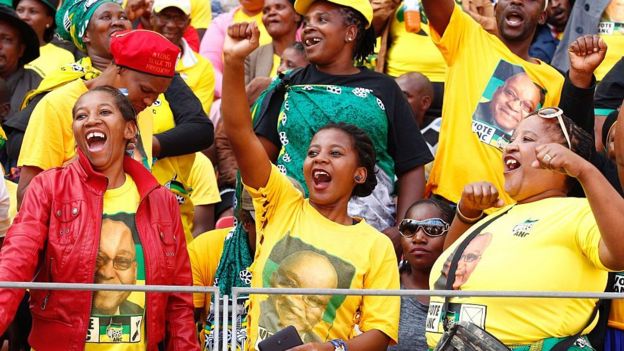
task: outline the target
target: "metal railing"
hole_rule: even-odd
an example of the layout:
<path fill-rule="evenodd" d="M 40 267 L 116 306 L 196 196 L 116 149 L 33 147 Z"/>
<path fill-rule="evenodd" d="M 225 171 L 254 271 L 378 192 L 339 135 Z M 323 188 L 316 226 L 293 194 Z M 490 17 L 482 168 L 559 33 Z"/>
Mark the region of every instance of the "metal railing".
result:
<path fill-rule="evenodd" d="M 266 295 L 344 295 L 367 296 L 414 296 L 465 297 L 522 298 L 585 299 L 624 299 L 624 293 L 608 292 L 580 292 L 558 291 L 476 291 L 454 290 L 380 290 L 358 289 L 309 289 L 287 288 L 251 288 L 233 287 L 231 298 L 233 302 L 231 320 L 232 329 L 230 346 L 232 350 L 236 350 L 236 333 L 238 312 L 236 302 L 241 295 L 261 294 Z M 228 314 L 230 300 L 227 295 L 223 295 L 222 306 L 220 302 L 220 295 L 218 287 L 190 286 L 143 285 L 89 284 L 75 283 L 9 282 L 0 282 L 0 288 L 42 290 L 71 290 L 94 291 L 98 290 L 119 291 L 133 291 L 157 293 L 173 292 L 192 293 L 209 293 L 213 295 L 216 302 L 214 306 L 215 326 L 214 340 L 215 345 L 219 345 L 219 333 L 223 341 L 221 345 L 223 351 L 227 351 L 228 325 Z M 220 330 L 221 322 L 225 327 Z"/>

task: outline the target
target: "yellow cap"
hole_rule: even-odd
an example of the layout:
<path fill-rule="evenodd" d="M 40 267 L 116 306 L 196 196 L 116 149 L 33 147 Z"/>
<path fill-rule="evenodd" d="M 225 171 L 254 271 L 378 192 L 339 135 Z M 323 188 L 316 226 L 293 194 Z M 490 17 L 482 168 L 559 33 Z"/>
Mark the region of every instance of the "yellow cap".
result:
<path fill-rule="evenodd" d="M 349 7 L 355 10 L 364 16 L 365 20 L 367 21 L 366 28 L 369 28 L 371 24 L 373 16 L 373 10 L 369 0 L 325 0 L 328 2 L 336 4 L 342 6 Z M 306 14 L 309 8 L 316 0 L 296 0 L 294 6 L 295 9 L 299 14 L 304 15 Z"/>
<path fill-rule="evenodd" d="M 155 0 L 153 3 L 152 8 L 155 13 L 159 13 L 163 10 L 168 7 L 174 7 L 180 9 L 185 15 L 189 16 L 191 12 L 191 5 L 190 0 Z"/>

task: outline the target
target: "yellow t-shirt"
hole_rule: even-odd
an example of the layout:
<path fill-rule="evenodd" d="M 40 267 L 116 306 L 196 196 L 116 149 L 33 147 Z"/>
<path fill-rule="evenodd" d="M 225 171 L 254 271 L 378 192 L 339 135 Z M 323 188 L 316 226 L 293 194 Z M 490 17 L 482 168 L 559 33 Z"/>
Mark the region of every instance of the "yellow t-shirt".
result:
<path fill-rule="evenodd" d="M 537 64 L 525 61 L 513 53 L 496 37 L 488 33 L 456 4 L 447 28 L 442 38 L 432 29 L 431 34 L 434 41 L 441 51 L 448 65 L 448 81 L 454 83 L 446 85 L 439 143 L 427 190 L 454 202 L 459 202 L 464 185 L 472 182 L 489 181 L 495 185 L 504 201 L 508 204 L 514 202 L 504 191 L 502 149 L 512 132 L 498 123 L 499 117 L 492 117 L 490 111 L 493 106 L 502 105 L 505 101 L 512 106 L 505 109 L 514 119 L 515 123 L 526 115 L 529 110 L 534 110 L 541 106 L 558 106 L 564 79 L 560 73 L 545 63 Z M 508 126 L 510 119 L 503 114 L 502 121 Z"/>
<path fill-rule="evenodd" d="M 216 272 L 222 255 L 225 239 L 233 227 L 217 229 L 203 233 L 198 236 L 188 245 L 188 249 L 193 279 L 193 286 L 213 286 Z M 211 294 L 193 293 L 194 308 L 204 308 L 207 313 L 210 308 Z"/>
<path fill-rule="evenodd" d="M 624 54 L 624 1 L 620 0 L 612 0 L 604 12 L 599 24 L 599 34 L 608 46 L 608 50 L 604 60 L 599 66 L 594 73 L 598 81 L 602 80 L 604 77 L 619 60 Z"/>
<path fill-rule="evenodd" d="M 209 25 L 211 21 L 212 17 L 211 6 L 211 2 L 207 0 L 191 0 L 191 12 L 190 16 L 191 20 L 191 24 L 194 28 L 199 29 L 206 29 Z"/>
<path fill-rule="evenodd" d="M 177 156 L 172 156 L 155 160 L 151 171 L 158 182 L 167 188 L 175 195 L 180 209 L 181 219 L 187 244 L 193 240 L 192 231 L 192 227 L 194 211 L 194 205 L 191 199 L 191 195 L 193 190 L 189 180 L 192 167 L 195 161 L 195 153 Z M 168 102 L 162 93 L 150 108 L 154 116 L 153 134 L 159 134 L 175 127 L 175 121 Z"/>
<path fill-rule="evenodd" d="M 194 205 L 194 206 L 214 204 L 220 202 L 221 200 L 214 169 L 210 159 L 200 152 L 196 152 L 189 179 L 189 184 L 192 188 L 191 199 Z"/>
<path fill-rule="evenodd" d="M 38 73 L 44 79 L 49 73 L 57 70 L 64 65 L 73 63 L 75 60 L 73 54 L 67 50 L 50 43 L 40 47 L 40 56 L 26 65 L 25 68 L 31 69 Z"/>
<path fill-rule="evenodd" d="M 101 234 L 96 263 L 95 283 L 102 284 L 128 284 L 145 285 L 145 266 L 143 249 L 134 218 L 140 202 L 140 196 L 134 182 L 127 174 L 124 184 L 117 188 L 107 190 L 104 195 L 103 206 L 103 216 L 101 224 Z M 86 340 L 85 351 L 92 351 L 109 350 L 118 351 L 145 350 L 145 292 L 124 292 L 100 291 L 93 294 L 91 314 Z"/>
<path fill-rule="evenodd" d="M 397 77 L 403 74 L 411 72 L 419 72 L 425 75 L 433 82 L 444 82 L 446 78 L 446 64 L 442 55 L 431 39 L 427 19 L 421 5 L 421 31 L 417 33 L 406 32 L 404 18 L 404 4 L 401 4 L 397 9 L 391 19 L 390 36 L 390 43 L 387 54 L 386 73 L 393 77 Z"/>
<path fill-rule="evenodd" d="M 273 63 L 271 71 L 269 75 L 269 77 L 274 77 L 277 75 L 277 71 L 279 67 L 281 62 L 281 58 L 279 55 L 275 54 L 273 56 Z"/>
<path fill-rule="evenodd" d="M 45 170 L 63 165 L 74 158 L 76 145 L 72 129 L 72 110 L 79 97 L 88 90 L 82 79 L 78 79 L 60 87 L 49 93 L 38 103 L 33 112 L 24 136 L 22 147 L 18 160 L 18 166 L 34 166 Z M 151 165 L 152 155 L 152 127 L 154 118 L 151 109 L 147 109 L 138 114 L 138 124 L 141 135 L 142 146 L 138 145 L 135 154 L 145 164 Z"/>
<path fill-rule="evenodd" d="M 260 46 L 268 44 L 272 42 L 272 38 L 271 37 L 266 30 L 262 21 L 262 13 L 260 12 L 253 16 L 249 16 L 243 12 L 242 8 L 239 7 L 235 12 L 233 16 L 233 23 L 248 22 L 253 22 L 255 21 L 257 25 L 260 32 L 260 36 L 259 43 Z"/>
<path fill-rule="evenodd" d="M 200 101 L 204 111 L 209 116 L 214 96 L 215 80 L 213 67 L 209 60 L 198 54 L 193 51 L 184 40 L 184 53 L 178 61 L 176 65 L 176 70 L 195 94 Z"/>
<path fill-rule="evenodd" d="M 252 273 L 251 287 L 386 289 L 399 289 L 399 280 L 395 254 L 390 239 L 361 220 L 358 224 L 346 226 L 330 221 L 315 210 L 290 181 L 273 166 L 267 185 L 257 190 L 246 187 L 253 199 L 256 212 L 257 244 L 254 261 L 250 269 Z M 346 340 L 354 336 L 354 328 L 357 324 L 360 331 L 379 330 L 397 341 L 400 301 L 398 297 L 345 296 L 284 296 L 250 295 L 248 325 L 248 349 L 254 349 L 258 342 L 289 325 L 295 325 L 304 342 L 319 341 L 323 342 L 337 338 Z"/>
<path fill-rule="evenodd" d="M 598 247 L 601 236 L 587 199 L 581 198 L 550 198 L 526 204 L 515 205 L 509 212 L 493 222 L 471 241 L 464 251 L 457 267 L 454 290 L 516 291 L 603 291 L 607 280 L 607 272 L 600 260 Z M 470 321 L 484 328 L 507 345 L 519 345 L 528 344 L 550 337 L 563 337 L 576 334 L 587 322 L 595 306 L 596 299 L 499 298 L 471 297 L 469 298 L 450 298 L 450 319 Z M 471 231 L 470 229 L 435 261 L 430 275 L 430 286 L 437 290 L 444 289 L 450 262 L 455 249 Z M 440 308 L 444 299 L 432 296 L 426 323 L 428 347 L 434 347 L 442 335 Z M 472 231 L 490 218 L 486 218 L 473 226 Z M 502 213 L 503 209 L 491 216 Z"/>

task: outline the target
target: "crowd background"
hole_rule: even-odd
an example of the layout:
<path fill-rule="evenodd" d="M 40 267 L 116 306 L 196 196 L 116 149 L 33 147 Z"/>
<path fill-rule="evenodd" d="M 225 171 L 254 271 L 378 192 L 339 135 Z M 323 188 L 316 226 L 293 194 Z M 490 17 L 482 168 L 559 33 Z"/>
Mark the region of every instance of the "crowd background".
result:
<path fill-rule="evenodd" d="M 624 172 L 624 143 L 619 142 L 617 122 L 624 96 L 624 0 L 125 0 L 0 0 L 0 160 L 4 177 L 0 189 L 0 280 L 191 284 L 218 287 L 222 296 L 231 294 L 232 287 L 280 287 L 493 290 L 623 291 L 624 248 L 620 233 Z M 238 310 L 238 349 L 254 349 L 259 341 L 292 324 L 306 344 L 296 350 L 432 350 L 447 328 L 446 320 L 469 321 L 489 331 L 513 350 L 549 350 L 574 335 L 572 350 L 624 350 L 624 303 L 589 300 L 535 301 L 530 307 L 522 300 L 413 298 L 243 297 L 229 303 Z M 213 297 L 195 293 L 192 300 L 173 295 L 166 303 L 147 294 L 122 295 L 111 310 L 98 310 L 102 296 L 92 296 L 94 306 L 65 341 L 75 349 L 124 350 L 185 347 L 217 350 Z M 92 90 L 119 90 L 126 104 L 114 100 L 120 115 L 128 103 L 135 115 L 137 132 L 118 145 L 151 172 L 126 171 L 130 181 L 119 185 L 89 155 L 110 144 L 119 130 L 95 131 L 83 146 L 75 127 L 78 105 Z M 23 295 L 0 291 L 0 350 L 55 349 L 35 329 L 76 322 L 55 295 L 27 292 Z M 87 195 L 49 195 L 42 181 L 60 167 L 70 170 L 79 163 L 89 171 L 104 173 L 109 183 L 101 209 L 89 207 Z M 133 228 L 144 190 L 135 177 L 153 180 L 173 195 L 175 219 L 153 217 L 151 230 Z M 102 215 L 97 261 L 73 256 L 93 240 L 84 218 Z M 137 277 L 128 278 L 122 250 L 131 236 Z M 132 218 L 127 235 L 113 240 L 115 216 Z M 164 255 L 151 254 L 140 235 L 153 235 Z M 37 228 L 37 245 L 21 241 Z M 136 333 L 159 335 L 153 339 L 132 337 Z M 106 282 L 102 277 L 105 266 L 114 277 Z M 177 280 L 166 276 L 175 264 Z M 184 310 L 193 308 L 194 326 Z M 78 262 L 89 269 L 71 271 Z M 147 311 L 163 320 L 147 319 Z M 33 215 L 48 211 L 50 218 Z"/>

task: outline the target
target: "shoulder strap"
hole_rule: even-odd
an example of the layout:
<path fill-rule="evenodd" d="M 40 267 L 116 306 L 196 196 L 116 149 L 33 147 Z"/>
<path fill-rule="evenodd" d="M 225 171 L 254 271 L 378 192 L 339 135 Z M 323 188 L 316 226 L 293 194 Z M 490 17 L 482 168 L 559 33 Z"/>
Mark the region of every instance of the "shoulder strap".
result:
<path fill-rule="evenodd" d="M 494 216 L 483 223 L 471 233 L 461 242 L 455 251 L 452 258 L 447 276 L 445 288 L 447 290 L 452 290 L 452 287 L 455 280 L 455 276 L 459 261 L 463 253 L 466 248 L 474 238 L 478 235 L 489 225 L 494 221 L 499 218 L 508 213 L 508 211 L 514 206 L 512 206 L 499 215 L 498 216 Z M 448 331 L 448 322 L 446 318 L 446 312 L 448 308 L 449 298 L 447 295 L 444 299 L 444 303 L 442 307 L 442 318 L 444 318 L 443 323 L 444 329 Z"/>
<path fill-rule="evenodd" d="M 602 301 L 598 299 L 590 317 L 583 327 L 575 334 L 564 339 L 557 343 L 550 351 L 567 351 L 581 335 L 581 334 L 594 320 L 599 310 Z"/>

